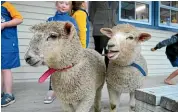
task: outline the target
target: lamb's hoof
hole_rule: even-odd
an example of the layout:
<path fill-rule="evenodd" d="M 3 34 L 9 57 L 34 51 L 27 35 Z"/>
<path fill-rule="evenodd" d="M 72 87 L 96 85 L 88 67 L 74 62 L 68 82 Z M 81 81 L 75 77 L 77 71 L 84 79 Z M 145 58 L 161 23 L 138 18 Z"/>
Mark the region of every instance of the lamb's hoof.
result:
<path fill-rule="evenodd" d="M 135 107 L 134 106 L 130 106 L 130 112 L 135 112 Z"/>

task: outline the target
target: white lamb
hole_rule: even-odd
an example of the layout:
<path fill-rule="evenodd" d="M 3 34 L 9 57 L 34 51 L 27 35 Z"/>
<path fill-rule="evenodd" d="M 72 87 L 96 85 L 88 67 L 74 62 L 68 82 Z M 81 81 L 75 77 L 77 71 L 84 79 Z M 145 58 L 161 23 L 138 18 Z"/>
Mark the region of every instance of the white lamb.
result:
<path fill-rule="evenodd" d="M 115 26 L 112 29 L 108 28 L 102 28 L 101 31 L 104 35 L 108 36 L 110 39 L 107 46 L 108 50 L 108 54 L 106 54 L 108 57 L 110 61 L 107 72 L 106 79 L 109 94 L 110 102 L 110 112 L 117 112 L 119 104 L 118 100 L 120 100 L 121 93 L 125 92 L 129 92 L 130 94 L 130 111 L 134 110 L 135 105 L 135 101 L 134 94 L 135 90 L 141 87 L 142 85 L 144 74 L 146 77 L 147 73 L 147 64 L 144 58 L 141 54 L 141 42 L 143 42 L 151 38 L 151 35 L 147 33 L 142 33 L 133 26 L 128 24 L 123 24 Z"/>
<path fill-rule="evenodd" d="M 58 99 L 61 101 L 64 112 L 89 112 L 94 102 L 95 112 L 101 112 L 100 102 L 101 98 L 101 91 L 103 87 L 105 79 L 105 64 L 103 59 L 101 55 L 95 51 L 91 49 L 83 49 L 80 43 L 79 38 L 74 27 L 71 23 L 67 22 L 49 22 L 47 23 L 43 23 L 33 26 L 32 28 L 34 35 L 30 43 L 30 46 L 25 56 L 25 59 L 28 64 L 32 66 L 36 66 L 45 64 L 50 68 L 49 72 L 53 71 L 52 78 L 52 85 Z M 43 81 L 48 77 L 44 75 L 40 79 L 40 81 Z"/>

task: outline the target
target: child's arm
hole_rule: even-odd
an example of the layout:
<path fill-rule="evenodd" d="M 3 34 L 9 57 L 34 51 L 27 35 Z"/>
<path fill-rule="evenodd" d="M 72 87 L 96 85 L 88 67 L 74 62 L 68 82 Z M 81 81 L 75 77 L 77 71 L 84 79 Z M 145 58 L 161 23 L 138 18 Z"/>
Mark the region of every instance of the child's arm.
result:
<path fill-rule="evenodd" d="M 48 22 L 52 21 L 52 17 L 49 17 L 46 22 Z"/>
<path fill-rule="evenodd" d="M 164 40 L 163 41 L 158 43 L 155 47 L 150 50 L 154 51 L 158 49 L 162 49 L 161 48 L 175 43 L 178 42 L 178 34 L 171 36 L 171 38 Z"/>
<path fill-rule="evenodd" d="M 72 18 L 72 22 L 75 27 L 75 28 L 77 32 L 77 35 L 79 31 L 78 26 L 75 20 Z"/>
<path fill-rule="evenodd" d="M 10 21 L 6 21 L 8 22 L 1 23 L 1 30 L 7 27 L 9 27 L 16 26 L 22 23 L 23 22 L 23 18 L 20 13 L 16 10 L 12 4 L 8 2 L 7 2 L 2 5 L 5 7 L 6 7 L 10 14 L 12 18 L 12 20 Z"/>
<path fill-rule="evenodd" d="M 1 23 L 1 30 L 2 30 L 7 27 L 9 27 L 16 26 L 22 23 L 22 20 L 20 19 L 12 19 L 12 20 L 7 22 Z"/>
<path fill-rule="evenodd" d="M 86 25 L 87 23 L 86 22 L 87 16 L 85 12 L 83 11 L 79 11 L 81 12 L 78 12 L 72 16 L 75 18 L 75 19 L 79 28 L 79 35 L 81 43 L 83 48 L 86 48 L 86 32 L 87 30 Z"/>

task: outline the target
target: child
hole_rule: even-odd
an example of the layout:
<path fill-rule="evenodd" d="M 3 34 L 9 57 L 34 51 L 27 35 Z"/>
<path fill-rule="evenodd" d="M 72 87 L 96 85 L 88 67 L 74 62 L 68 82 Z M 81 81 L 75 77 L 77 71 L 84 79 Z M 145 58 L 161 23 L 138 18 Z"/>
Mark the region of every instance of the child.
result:
<path fill-rule="evenodd" d="M 73 12 L 74 10 L 72 17 L 73 15 L 73 17 L 76 21 L 79 28 L 79 35 L 81 43 L 83 48 L 87 48 L 89 43 L 89 37 L 90 39 L 89 33 L 90 33 L 89 29 L 89 25 L 88 14 L 86 11 L 87 7 L 87 2 L 83 1 L 73 1 L 72 4 L 73 8 L 72 6 Z"/>
<path fill-rule="evenodd" d="M 3 1 L 1 1 L 1 87 L 2 91 L 1 96 L 1 107 L 4 107 L 9 105 L 15 102 L 15 98 L 13 94 L 12 93 L 12 87 L 13 79 L 11 69 L 14 68 L 19 67 L 20 65 L 19 53 L 18 42 L 17 29 L 17 25 L 21 24 L 23 20 L 23 18 L 21 15 L 14 7 L 11 3 Z"/>
<path fill-rule="evenodd" d="M 77 31 L 78 29 L 77 25 L 74 19 L 70 16 L 69 16 L 68 12 L 69 13 L 72 3 L 69 1 L 56 1 L 56 9 L 57 9 L 56 13 L 52 18 L 51 16 L 48 20 L 48 22 L 51 21 L 69 21 L 73 23 Z M 45 104 L 49 104 L 53 102 L 55 98 L 55 95 L 53 89 L 52 91 L 51 83 L 51 79 L 50 77 L 49 90 L 46 97 L 45 96 L 44 102 Z"/>
<path fill-rule="evenodd" d="M 154 51 L 161 48 L 165 46 L 167 46 L 166 50 L 166 54 L 171 63 L 173 67 L 178 67 L 178 33 L 174 35 L 170 38 L 158 43 L 156 46 L 157 47 L 155 47 L 150 50 Z M 170 76 L 166 78 L 164 82 L 167 84 L 171 85 L 175 85 L 174 84 L 171 80 L 178 75 L 178 69 L 176 70 L 171 74 L 170 75 Z"/>
<path fill-rule="evenodd" d="M 74 25 L 77 31 L 78 29 L 76 22 L 69 14 L 71 9 L 71 5 L 72 5 L 71 1 L 57 1 L 56 4 L 56 8 L 57 10 L 54 16 L 47 19 L 49 20 L 46 21 L 50 22 L 48 21 L 69 21 L 74 24 Z"/>

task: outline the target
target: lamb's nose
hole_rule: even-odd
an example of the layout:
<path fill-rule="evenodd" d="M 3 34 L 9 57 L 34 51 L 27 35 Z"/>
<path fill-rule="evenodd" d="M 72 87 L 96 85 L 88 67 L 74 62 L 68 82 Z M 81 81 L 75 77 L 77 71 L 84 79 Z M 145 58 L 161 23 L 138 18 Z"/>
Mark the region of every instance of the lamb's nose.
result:
<path fill-rule="evenodd" d="M 114 47 L 115 45 L 114 44 L 110 44 L 109 46 L 108 44 L 108 48 Z"/>
<path fill-rule="evenodd" d="M 25 58 L 26 62 L 29 62 L 30 61 L 32 57 L 30 56 L 26 57 Z"/>

